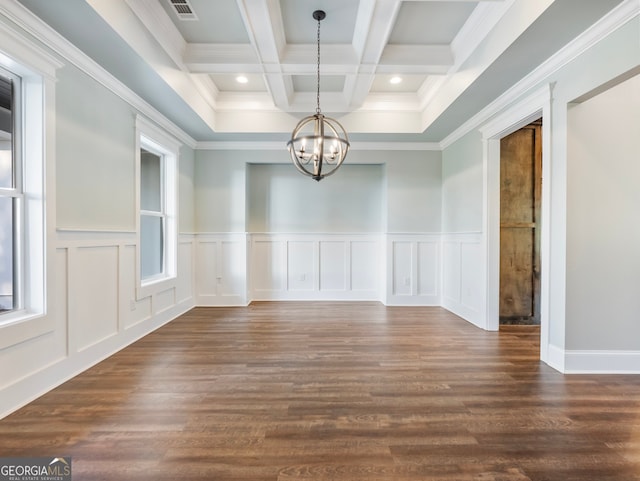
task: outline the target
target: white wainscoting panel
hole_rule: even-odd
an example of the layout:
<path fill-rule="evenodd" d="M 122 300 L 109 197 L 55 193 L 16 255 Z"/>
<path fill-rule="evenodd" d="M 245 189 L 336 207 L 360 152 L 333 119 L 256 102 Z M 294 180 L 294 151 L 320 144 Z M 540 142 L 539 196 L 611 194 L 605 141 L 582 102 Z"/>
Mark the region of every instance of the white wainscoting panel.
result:
<path fill-rule="evenodd" d="M 440 305 L 440 236 L 436 234 L 387 234 L 387 267 L 386 292 L 385 305 L 422 305 L 427 306 Z"/>
<path fill-rule="evenodd" d="M 247 275 L 246 266 L 247 247 L 245 235 L 240 237 L 231 239 L 223 239 L 220 243 L 220 256 L 219 271 L 221 275 L 219 290 L 220 296 L 228 302 L 234 302 L 239 299 L 241 304 L 246 304 Z"/>
<path fill-rule="evenodd" d="M 271 299 L 271 293 L 276 292 L 281 292 L 286 290 L 286 260 L 285 251 L 286 243 L 280 240 L 261 237 L 259 238 L 252 238 L 251 245 L 251 260 L 249 264 L 249 271 L 253 286 L 253 295 L 252 299 Z"/>
<path fill-rule="evenodd" d="M 291 240 L 286 243 L 287 253 L 287 286 L 289 292 L 312 292 L 316 291 L 319 284 L 316 280 L 319 270 L 317 267 L 318 261 L 317 242 L 306 240 Z"/>
<path fill-rule="evenodd" d="M 194 248 L 195 240 L 193 235 L 182 235 L 179 240 L 178 247 L 178 283 L 176 287 L 176 297 L 178 303 L 189 302 L 193 299 L 194 287 Z"/>
<path fill-rule="evenodd" d="M 350 258 L 350 263 L 344 263 L 350 267 L 350 271 L 347 276 L 347 280 L 350 280 L 350 289 L 354 292 L 378 292 L 377 300 L 383 291 L 379 288 L 383 285 L 384 260 L 382 256 L 380 240 L 376 237 L 375 241 L 351 241 L 349 250 Z"/>
<path fill-rule="evenodd" d="M 176 303 L 176 288 L 171 288 L 166 290 L 155 293 L 152 297 L 153 308 L 154 312 L 158 313 L 162 313 L 167 311 L 171 309 Z"/>
<path fill-rule="evenodd" d="M 410 297 L 412 293 L 412 281 L 415 281 L 414 253 L 412 251 L 415 243 L 408 241 L 392 241 L 391 246 L 392 275 L 391 296 L 396 297 L 405 296 Z"/>
<path fill-rule="evenodd" d="M 148 297 L 136 301 L 135 276 L 136 255 L 135 250 L 136 236 L 134 232 L 91 231 L 62 229 L 56 232 L 54 274 L 55 284 L 47 286 L 48 295 L 54 297 L 51 311 L 47 315 L 54 317 L 52 331 L 25 342 L 0 350 L 0 417 L 20 407 L 170 321 L 194 306 L 193 297 L 184 291 L 181 302 L 176 302 L 175 287 L 159 294 L 155 306 Z M 177 286 L 184 280 L 180 277 L 190 269 L 181 264 L 188 260 L 182 255 L 179 259 Z M 186 264 L 194 265 L 190 258 Z M 162 311 L 155 311 L 158 306 Z"/>
<path fill-rule="evenodd" d="M 247 277 L 247 242 L 245 233 L 216 233 L 212 234 L 195 234 L 195 256 L 196 304 L 200 306 L 226 306 L 247 305 Z"/>
<path fill-rule="evenodd" d="M 350 263 L 348 261 L 348 243 L 341 241 L 322 241 L 319 245 L 319 287 L 320 291 L 328 292 L 337 291 L 342 292 L 347 290 L 347 274 L 348 270 L 347 267 Z"/>
<path fill-rule="evenodd" d="M 250 300 L 378 300 L 380 296 L 379 288 L 380 284 L 379 253 L 380 236 L 376 234 L 271 234 L 251 234 L 251 241 L 249 269 L 251 280 Z"/>
<path fill-rule="evenodd" d="M 442 278 L 443 291 L 442 306 L 472 323 L 484 329 L 486 323 L 485 319 L 483 301 L 484 286 L 483 279 L 483 265 L 482 238 L 480 233 L 458 233 L 443 235 Z"/>
<path fill-rule="evenodd" d="M 418 269 L 417 290 L 417 295 L 422 296 L 439 297 L 440 289 L 440 245 L 439 241 L 432 241 L 424 242 L 419 241 L 417 244 L 417 253 L 418 257 L 417 262 Z"/>
<path fill-rule="evenodd" d="M 72 343 L 74 350 L 82 351 L 118 333 L 119 314 L 118 309 L 119 304 L 118 293 L 119 283 L 118 270 L 119 262 L 118 258 L 119 250 L 117 246 L 91 246 L 71 249 L 70 268 L 71 295 L 69 308 L 70 316 L 69 322 L 72 334 Z"/>

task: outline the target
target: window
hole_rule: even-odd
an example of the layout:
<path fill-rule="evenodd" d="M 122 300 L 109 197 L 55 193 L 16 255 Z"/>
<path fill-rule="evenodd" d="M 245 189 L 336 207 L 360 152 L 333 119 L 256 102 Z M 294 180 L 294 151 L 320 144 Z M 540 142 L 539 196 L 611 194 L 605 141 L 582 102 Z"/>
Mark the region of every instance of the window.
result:
<path fill-rule="evenodd" d="M 163 180 L 164 157 L 141 147 L 140 154 L 140 164 L 141 175 L 140 198 L 141 275 L 143 280 L 152 279 L 163 274 L 165 266 L 165 255 L 164 246 L 167 235 L 168 216 L 166 211 Z"/>
<path fill-rule="evenodd" d="M 53 92 L 52 81 L 14 62 L 4 62 L 0 55 L 0 325 L 5 326 L 29 319 L 40 319 L 38 326 L 31 324 L 32 334 L 49 330 L 49 321 L 41 317 L 46 312 L 45 281 L 45 264 L 49 256 L 45 256 L 46 221 L 55 207 L 52 199 L 45 199 L 45 156 L 52 156 L 50 148 L 44 146 L 45 133 L 45 90 Z M 6 342 L 0 341 L 0 348 L 20 339 L 22 334 L 14 336 L 10 331 L 5 329 Z"/>
<path fill-rule="evenodd" d="M 4 24 L 0 30 L 0 129 L 0 292 L 2 308 L 0 312 L 0 350 L 53 331 L 56 325 L 56 317 L 47 314 L 55 310 L 56 297 L 52 295 L 47 296 L 47 288 L 56 285 L 55 252 L 55 97 L 56 72 L 63 64 L 33 42 L 32 38 Z"/>
<path fill-rule="evenodd" d="M 143 119 L 137 118 L 138 136 L 138 160 L 137 164 L 138 190 L 138 268 L 138 291 L 139 297 L 145 296 L 174 280 L 176 275 L 177 226 L 176 214 L 177 210 L 176 190 L 177 180 L 177 155 L 179 144 L 165 133 Z"/>
<path fill-rule="evenodd" d="M 18 143 L 14 139 L 19 138 L 16 127 L 19 111 L 20 78 L 4 70 L 0 70 L 0 315 L 21 308 L 21 288 L 19 280 L 21 272 L 21 232 L 23 205 L 23 193 L 21 177 L 21 167 Z"/>

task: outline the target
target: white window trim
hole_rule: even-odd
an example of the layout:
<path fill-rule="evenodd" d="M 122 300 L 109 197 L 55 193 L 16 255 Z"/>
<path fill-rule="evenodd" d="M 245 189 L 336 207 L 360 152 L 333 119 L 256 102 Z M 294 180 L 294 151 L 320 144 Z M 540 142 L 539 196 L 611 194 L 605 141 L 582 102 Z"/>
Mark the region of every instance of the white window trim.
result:
<path fill-rule="evenodd" d="M 177 283 L 178 210 L 178 165 L 180 142 L 143 117 L 138 115 L 136 119 L 136 142 L 135 149 L 136 155 L 135 170 L 136 204 L 136 293 L 138 300 L 175 287 Z M 141 207 L 140 196 L 141 174 L 141 159 L 140 152 L 142 148 L 161 155 L 163 159 L 162 177 L 163 181 L 163 208 L 166 215 L 164 254 L 164 268 L 162 274 L 148 279 L 142 279 L 141 270 Z"/>
<path fill-rule="evenodd" d="M 55 167 L 55 72 L 63 65 L 13 26 L 0 22 L 0 66 L 21 77 L 21 137 L 16 139 L 22 151 L 25 222 L 23 228 L 22 257 L 23 261 L 21 282 L 23 290 L 22 307 L 0 317 L 0 350 L 43 335 L 55 329 L 55 320 L 52 311 L 53 296 L 47 296 L 47 287 L 55 285 Z"/>

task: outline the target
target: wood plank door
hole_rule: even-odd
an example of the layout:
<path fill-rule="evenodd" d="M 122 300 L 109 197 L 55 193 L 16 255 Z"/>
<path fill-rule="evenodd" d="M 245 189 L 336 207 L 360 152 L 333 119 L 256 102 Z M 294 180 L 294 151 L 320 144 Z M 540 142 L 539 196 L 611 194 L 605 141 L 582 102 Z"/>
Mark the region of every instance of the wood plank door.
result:
<path fill-rule="evenodd" d="M 501 324 L 540 324 L 540 216 L 542 155 L 541 144 L 541 121 L 537 121 L 501 139 L 500 182 L 501 188 L 500 201 L 500 294 L 499 315 Z"/>

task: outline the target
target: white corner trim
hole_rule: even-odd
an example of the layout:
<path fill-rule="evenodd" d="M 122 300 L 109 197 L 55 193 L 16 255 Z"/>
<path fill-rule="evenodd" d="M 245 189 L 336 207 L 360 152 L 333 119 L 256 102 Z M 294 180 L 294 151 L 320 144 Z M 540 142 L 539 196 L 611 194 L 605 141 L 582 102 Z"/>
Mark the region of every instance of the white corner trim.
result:
<path fill-rule="evenodd" d="M 114 77 L 106 70 L 63 37 L 51 27 L 36 16 L 18 2 L 5 2 L 0 9 L 0 13 L 42 43 L 48 46 L 64 59 L 68 61 L 143 114 L 152 119 L 167 131 L 191 148 L 195 148 L 196 142 L 193 138 L 121 82 Z"/>
<path fill-rule="evenodd" d="M 509 106 L 513 102 L 584 52 L 622 26 L 632 19 L 640 14 L 640 0 L 626 0 L 548 59 L 512 87 L 466 122 L 440 142 L 440 148 L 445 149 L 468 133 L 477 128 L 496 114 Z"/>
<path fill-rule="evenodd" d="M 561 373 L 565 373 L 565 351 L 562 349 L 552 344 L 549 344 L 548 349 L 548 354 L 546 362 L 549 366 Z"/>

